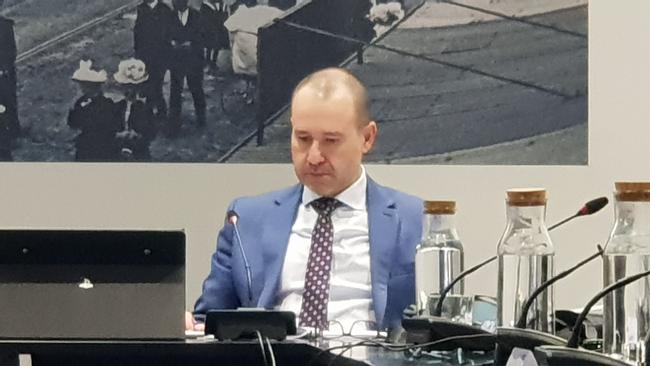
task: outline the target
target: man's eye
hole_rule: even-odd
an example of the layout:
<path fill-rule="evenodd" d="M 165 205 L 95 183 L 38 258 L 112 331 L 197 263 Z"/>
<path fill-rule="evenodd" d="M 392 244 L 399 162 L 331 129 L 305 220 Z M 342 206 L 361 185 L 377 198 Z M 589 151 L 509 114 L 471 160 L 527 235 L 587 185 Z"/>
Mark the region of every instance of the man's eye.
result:
<path fill-rule="evenodd" d="M 330 144 L 334 144 L 338 142 L 339 140 L 335 138 L 326 138 L 325 141 Z"/>

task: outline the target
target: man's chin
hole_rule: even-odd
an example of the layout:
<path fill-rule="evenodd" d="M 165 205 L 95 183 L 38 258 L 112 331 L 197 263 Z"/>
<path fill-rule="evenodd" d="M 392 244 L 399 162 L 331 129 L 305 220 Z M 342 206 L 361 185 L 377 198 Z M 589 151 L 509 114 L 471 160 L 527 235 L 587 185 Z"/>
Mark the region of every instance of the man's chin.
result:
<path fill-rule="evenodd" d="M 332 182 L 329 176 L 310 176 L 305 179 L 304 184 L 312 191 L 320 196 L 332 196 L 332 193 L 336 191 L 335 187 L 332 186 Z"/>

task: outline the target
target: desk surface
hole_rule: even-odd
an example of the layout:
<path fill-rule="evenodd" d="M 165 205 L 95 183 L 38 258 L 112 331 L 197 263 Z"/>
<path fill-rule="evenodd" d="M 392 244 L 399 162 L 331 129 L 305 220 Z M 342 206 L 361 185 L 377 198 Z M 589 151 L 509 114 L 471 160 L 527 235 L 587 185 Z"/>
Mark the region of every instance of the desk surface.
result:
<path fill-rule="evenodd" d="M 188 365 L 197 366 L 218 364 L 223 365 L 264 365 L 259 342 L 223 342 L 211 340 L 149 341 L 76 341 L 8 340 L 0 340 L 0 354 L 31 354 L 33 366 L 48 365 L 137 365 L 157 363 L 167 365 Z M 330 352 L 321 352 L 331 347 L 353 344 L 359 342 L 358 338 L 343 338 L 310 342 L 301 340 L 280 342 L 271 342 L 278 364 L 299 364 L 353 366 L 375 365 L 379 366 L 398 365 L 460 365 L 458 352 L 448 352 L 431 355 L 424 355 L 418 358 L 410 357 L 404 352 L 395 352 L 372 346 L 357 346 L 340 356 L 341 348 Z M 471 359 L 473 365 L 491 365 L 492 355 L 469 354 L 463 353 L 465 360 Z"/>

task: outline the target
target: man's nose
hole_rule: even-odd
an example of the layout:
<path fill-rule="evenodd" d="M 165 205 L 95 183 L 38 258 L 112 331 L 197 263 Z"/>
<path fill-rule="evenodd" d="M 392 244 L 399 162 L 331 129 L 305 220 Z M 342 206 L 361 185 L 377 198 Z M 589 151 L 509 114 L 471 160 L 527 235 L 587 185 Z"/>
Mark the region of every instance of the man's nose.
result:
<path fill-rule="evenodd" d="M 321 164 L 324 160 L 324 158 L 321 151 L 320 150 L 319 143 L 315 140 L 311 145 L 308 152 L 307 160 L 310 165 L 317 165 Z"/>

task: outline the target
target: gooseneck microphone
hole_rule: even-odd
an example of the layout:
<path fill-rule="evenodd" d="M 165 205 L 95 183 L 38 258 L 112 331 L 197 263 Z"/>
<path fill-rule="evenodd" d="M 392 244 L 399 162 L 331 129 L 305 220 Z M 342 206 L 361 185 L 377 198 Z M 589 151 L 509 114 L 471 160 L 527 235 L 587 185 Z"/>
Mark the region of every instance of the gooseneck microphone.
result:
<path fill-rule="evenodd" d="M 555 276 L 543 283 L 533 291 L 524 304 L 521 309 L 521 313 L 514 327 L 515 328 L 503 327 L 497 328 L 496 344 L 494 358 L 494 366 L 502 366 L 506 365 L 514 348 L 527 349 L 532 351 L 541 346 L 564 346 L 566 340 L 554 335 L 531 329 L 527 329 L 527 315 L 535 300 L 538 296 L 556 282 L 566 277 L 579 268 L 596 258 L 602 257 L 603 249 L 598 245 L 598 252 L 583 260 L 576 265 Z M 575 329 L 581 329 L 577 324 Z"/>
<path fill-rule="evenodd" d="M 497 259 L 499 256 L 494 256 L 469 269 L 462 272 L 448 285 L 441 291 L 433 316 L 441 316 L 443 304 L 444 300 L 453 287 L 457 283 L 468 275 Z M 593 214 L 599 211 L 609 203 L 607 197 L 600 197 L 587 202 L 576 214 L 557 223 L 548 228 L 548 232 L 568 222 L 577 217 L 589 215 Z M 578 266 L 562 277 L 558 278 L 557 280 L 565 277 L 573 271 L 581 266 L 583 264 L 579 264 Z"/>
<path fill-rule="evenodd" d="M 296 334 L 296 316 L 292 311 L 269 310 L 261 308 L 256 308 L 253 302 L 251 268 L 243 244 L 238 225 L 239 215 L 233 210 L 227 211 L 226 222 L 233 225 L 234 235 L 233 241 L 237 242 L 245 267 L 248 295 L 248 304 L 241 303 L 241 307 L 235 310 L 227 309 L 217 310 L 208 310 L 205 323 L 205 334 L 211 334 L 218 340 L 226 340 L 253 339 L 257 337 L 266 337 L 278 340 L 284 340 L 287 336 Z"/>
<path fill-rule="evenodd" d="M 580 330 L 589 312 L 593 306 L 605 296 L 611 292 L 649 275 L 650 275 L 650 270 L 649 270 L 624 278 L 606 287 L 589 301 L 577 318 L 572 332 L 566 347 L 573 348 L 577 348 L 579 344 Z"/>
<path fill-rule="evenodd" d="M 247 306 L 253 306 L 252 301 L 252 276 L 250 267 L 243 245 L 239 231 L 237 223 L 238 223 L 239 216 L 234 210 L 230 210 L 227 214 L 227 221 L 233 225 L 234 230 L 237 243 L 244 263 L 246 275 L 247 282 L 248 298 L 248 302 Z"/>
<path fill-rule="evenodd" d="M 578 217 L 590 215 L 595 213 L 599 211 L 607 205 L 609 201 L 607 197 L 601 197 L 592 200 L 588 202 L 575 214 L 555 224 L 548 228 L 549 231 L 554 229 Z"/>
<path fill-rule="evenodd" d="M 520 316 L 515 326 L 516 328 L 525 329 L 526 325 L 527 315 L 537 296 L 539 295 L 549 287 L 558 281 L 566 277 L 584 265 L 596 258 L 601 257 L 603 253 L 603 249 L 598 244 L 598 252 L 583 260 L 574 266 L 562 272 L 543 283 L 537 288 L 534 290 L 522 307 Z"/>

